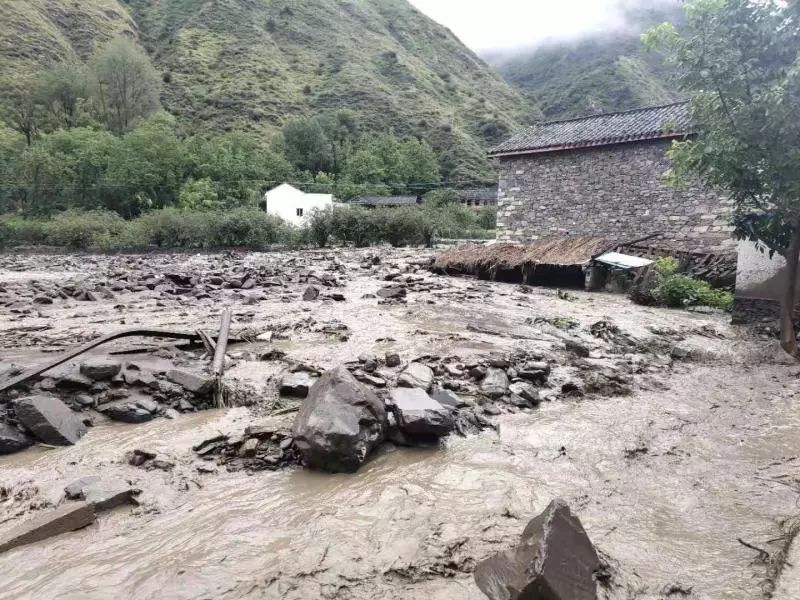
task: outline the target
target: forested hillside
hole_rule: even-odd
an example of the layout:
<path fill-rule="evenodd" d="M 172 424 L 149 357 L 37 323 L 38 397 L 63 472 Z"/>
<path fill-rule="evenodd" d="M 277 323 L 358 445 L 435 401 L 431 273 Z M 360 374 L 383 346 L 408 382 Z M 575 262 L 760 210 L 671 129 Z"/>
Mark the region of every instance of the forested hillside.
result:
<path fill-rule="evenodd" d="M 60 61 L 87 60 L 101 47 L 117 35 L 126 35 L 145 48 L 162 78 L 161 104 L 178 119 L 179 131 L 216 133 L 237 129 L 269 136 L 291 119 L 340 108 L 355 110 L 365 130 L 390 131 L 399 137 L 422 136 L 437 150 L 444 176 L 451 179 L 491 177 L 484 149 L 539 113 L 448 31 L 402 0 L 125 0 L 8 0 L 0 5 L 0 78 L 21 78 Z"/>
<path fill-rule="evenodd" d="M 487 57 L 490 63 L 510 83 L 515 86 L 550 119 L 566 118 L 600 112 L 609 112 L 651 105 L 664 104 L 682 99 L 670 82 L 670 74 L 658 58 L 648 54 L 642 45 L 639 35 L 654 25 L 667 21 L 680 25 L 683 18 L 680 2 L 670 0 L 653 2 L 624 1 L 621 11 L 622 24 L 602 33 L 587 35 L 569 41 L 551 41 L 535 48 Z"/>

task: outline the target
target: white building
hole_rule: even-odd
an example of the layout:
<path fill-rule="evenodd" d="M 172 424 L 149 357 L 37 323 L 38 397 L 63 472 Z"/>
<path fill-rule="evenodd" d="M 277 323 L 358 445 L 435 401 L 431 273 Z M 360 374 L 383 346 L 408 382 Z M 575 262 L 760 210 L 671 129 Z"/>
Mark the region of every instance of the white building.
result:
<path fill-rule="evenodd" d="M 311 210 L 316 208 L 323 209 L 333 205 L 333 194 L 309 194 L 285 183 L 265 193 L 264 199 L 267 213 L 277 216 L 294 225 L 301 225 Z"/>

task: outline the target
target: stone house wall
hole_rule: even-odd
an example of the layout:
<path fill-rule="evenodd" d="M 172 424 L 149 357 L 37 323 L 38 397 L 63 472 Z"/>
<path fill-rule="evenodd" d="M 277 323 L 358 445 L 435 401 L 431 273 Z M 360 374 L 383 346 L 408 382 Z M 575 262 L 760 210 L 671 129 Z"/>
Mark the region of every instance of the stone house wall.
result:
<path fill-rule="evenodd" d="M 661 231 L 666 235 L 657 242 L 660 247 L 694 251 L 734 251 L 736 246 L 729 221 L 732 204 L 727 197 L 698 185 L 677 189 L 664 182 L 664 175 L 671 166 L 666 153 L 669 141 L 650 141 L 541 154 L 497 158 L 499 176 L 497 241 L 525 243 L 545 237 L 565 235 L 595 235 L 623 242 Z"/>

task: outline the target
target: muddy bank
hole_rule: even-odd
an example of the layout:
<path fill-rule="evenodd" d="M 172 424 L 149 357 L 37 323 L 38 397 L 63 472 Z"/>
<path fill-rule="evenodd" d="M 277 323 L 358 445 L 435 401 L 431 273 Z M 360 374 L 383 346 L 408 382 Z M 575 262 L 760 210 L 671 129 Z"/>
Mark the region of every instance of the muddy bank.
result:
<path fill-rule="evenodd" d="M 89 528 L 0 555 L 0 589 L 11 597 L 322 598 L 482 598 L 471 579 L 476 562 L 515 545 L 526 522 L 558 495 L 569 502 L 614 574 L 607 598 L 755 598 L 766 588 L 767 567 L 737 537 L 768 550 L 779 547 L 780 521 L 796 511 L 797 490 L 788 484 L 800 475 L 795 452 L 800 422 L 793 409 L 797 368 L 780 364 L 771 342 L 730 327 L 725 317 L 637 307 L 618 296 L 576 293 L 566 299 L 549 290 L 436 277 L 424 271 L 425 257 L 412 252 L 385 251 L 377 264 L 369 252 L 162 258 L 146 267 L 159 272 L 190 264 L 195 271 L 219 270 L 224 262 L 294 273 L 299 265 L 338 270 L 340 300 L 301 301 L 308 283 L 291 278 L 278 286 L 258 286 L 265 298 L 241 307 L 242 290 L 222 287 L 209 299 L 170 298 L 161 290 L 117 291 L 113 300 L 60 299 L 22 314 L 6 307 L 2 313 L 6 360 L 40 361 L 75 338 L 130 325 L 216 327 L 222 303 L 234 305 L 237 330 L 249 327 L 273 331 L 273 340 L 238 347 L 226 377 L 255 391 L 253 406 L 190 413 L 137 425 L 99 422 L 75 446 L 51 450 L 39 446 L 0 459 L 1 512 L 6 525 L 47 504 L 57 504 L 68 481 L 92 473 L 123 477 L 143 490 L 139 507 L 115 509 Z M 355 475 L 327 475 L 294 468 L 275 472 L 207 468 L 191 447 L 220 433 L 235 435 L 254 425 L 289 427 L 294 414 L 269 415 L 298 403 L 278 394 L 279 382 L 290 361 L 327 369 L 344 362 L 363 370 L 365 353 L 380 357 L 397 351 L 404 365 L 417 358 L 433 366 L 438 381 L 453 383 L 457 393 L 472 400 L 498 428 L 463 437 L 451 436 L 439 448 L 417 449 L 386 445 Z M 553 371 L 536 389 L 542 401 L 537 407 L 485 401 L 481 381 L 470 375 L 470 366 L 517 354 L 542 355 Z M 126 454 L 144 447 L 172 460 L 171 470 L 145 470 L 127 463 Z M 117 258 L 97 258 L 73 277 L 103 278 Z M 47 273 L 50 259 L 27 257 L 19 267 Z M 403 298 L 381 299 L 376 292 L 392 284 L 406 287 Z M 393 387 L 402 367 L 386 375 L 387 387 Z M 596 373 L 615 373 L 595 389 Z M 260 360 L 275 350 L 284 353 L 279 360 Z M 72 266 L 54 262 L 51 269 L 60 273 Z M 13 281 L 25 283 L 24 270 L 14 274 Z"/>

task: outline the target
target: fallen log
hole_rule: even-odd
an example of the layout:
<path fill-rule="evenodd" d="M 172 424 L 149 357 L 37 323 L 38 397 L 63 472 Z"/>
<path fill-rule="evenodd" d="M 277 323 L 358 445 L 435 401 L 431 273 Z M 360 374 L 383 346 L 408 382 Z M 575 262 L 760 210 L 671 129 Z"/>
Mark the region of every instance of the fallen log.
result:
<path fill-rule="evenodd" d="M 23 383 L 87 352 L 102 345 L 115 340 L 130 337 L 147 337 L 186 340 L 197 342 L 201 341 L 200 336 L 195 332 L 190 333 L 170 330 L 148 329 L 132 329 L 118 332 L 101 337 L 67 353 L 52 361 L 34 368 L 20 375 L 0 384 L 0 393 L 13 388 Z M 226 347 L 228 342 L 228 335 L 226 331 Z"/>

